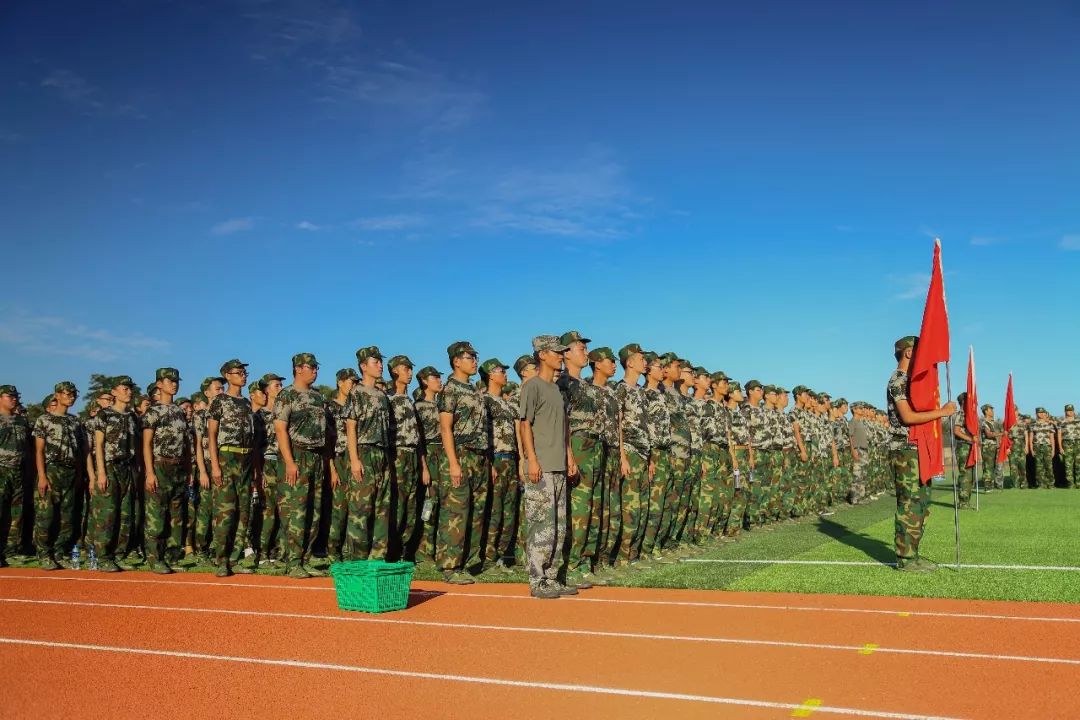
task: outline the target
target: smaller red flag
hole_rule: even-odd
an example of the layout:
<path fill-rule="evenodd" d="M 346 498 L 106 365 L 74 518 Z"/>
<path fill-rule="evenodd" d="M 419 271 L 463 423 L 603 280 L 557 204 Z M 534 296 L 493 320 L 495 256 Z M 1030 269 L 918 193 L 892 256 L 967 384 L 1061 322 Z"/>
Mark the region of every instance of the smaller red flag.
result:
<path fill-rule="evenodd" d="M 1010 373 L 1007 387 L 1003 423 L 1003 435 L 999 443 L 997 458 L 997 463 L 1004 463 L 1011 449 L 1012 441 L 1008 433 L 1016 424 L 1018 420 L 1016 406 L 1014 401 L 1013 380 L 1012 374 Z"/>
<path fill-rule="evenodd" d="M 973 441 L 970 447 L 966 464 L 967 468 L 975 467 L 979 454 L 979 450 L 981 443 L 979 424 L 979 407 L 977 397 L 973 348 L 969 346 L 969 358 L 966 393 L 965 407 L 963 408 L 965 429 Z"/>

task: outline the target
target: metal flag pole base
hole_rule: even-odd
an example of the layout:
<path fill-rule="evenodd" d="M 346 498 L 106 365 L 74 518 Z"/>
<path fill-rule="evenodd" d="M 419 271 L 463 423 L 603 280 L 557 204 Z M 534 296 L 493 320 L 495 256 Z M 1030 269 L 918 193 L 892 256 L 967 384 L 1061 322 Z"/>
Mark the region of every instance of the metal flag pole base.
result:
<path fill-rule="evenodd" d="M 961 557 L 960 548 L 959 509 L 958 471 L 959 463 L 956 451 L 955 437 L 952 431 L 952 422 L 950 418 L 950 426 L 949 435 L 953 461 L 952 477 L 953 491 L 954 525 L 956 569 L 960 570 Z M 947 403 L 952 402 L 951 383 L 951 372 L 950 363 L 946 360 Z"/>

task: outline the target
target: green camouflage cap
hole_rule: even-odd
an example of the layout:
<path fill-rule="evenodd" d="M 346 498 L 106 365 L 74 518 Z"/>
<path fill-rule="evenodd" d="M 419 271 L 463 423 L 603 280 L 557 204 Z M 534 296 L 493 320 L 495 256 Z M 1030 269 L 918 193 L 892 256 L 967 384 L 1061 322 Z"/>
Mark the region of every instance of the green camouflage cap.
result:
<path fill-rule="evenodd" d="M 1044 413 L 1049 414 L 1047 410 L 1045 408 L 1041 407 L 1037 407 L 1035 412 L 1037 413 L 1035 414 Z"/>
<path fill-rule="evenodd" d="M 221 374 L 224 375 L 229 371 L 236 369 L 244 369 L 249 365 L 235 358 L 227 361 L 219 369 Z"/>
<path fill-rule="evenodd" d="M 983 404 L 980 408 L 980 412 L 984 413 L 989 409 L 993 409 L 993 406 L 989 404 Z"/>
<path fill-rule="evenodd" d="M 1074 405 L 1072 404 L 1066 404 L 1064 407 L 1064 411 L 1068 412 L 1069 411 L 1075 411 Z M 2 394 L 2 391 L 0 391 L 0 394 Z M 4 386 L 7 387 L 12 387 L 10 386 Z"/>
<path fill-rule="evenodd" d="M 918 336 L 910 335 L 909 336 L 905 336 L 897 340 L 894 344 L 894 352 L 900 352 L 910 347 L 914 347 L 918 340 Z"/>
<path fill-rule="evenodd" d="M 665 366 L 674 363 L 680 363 L 684 362 L 674 353 L 670 351 L 659 356 L 659 358 Z"/>
<path fill-rule="evenodd" d="M 650 365 L 659 360 L 661 358 L 655 352 L 649 351 L 643 352 L 643 357 L 646 363 L 646 365 Z"/>
<path fill-rule="evenodd" d="M 215 380 L 224 384 L 225 382 L 224 378 L 217 376 L 209 376 L 204 379 L 200 385 L 200 389 L 204 394 Z"/>
<path fill-rule="evenodd" d="M 18 399 L 19 393 L 15 385 L 0 385 L 0 395 L 9 395 Z"/>
<path fill-rule="evenodd" d="M 417 380 L 422 383 L 429 377 L 437 376 L 441 377 L 441 373 L 433 366 L 426 366 L 417 373 Z"/>
<path fill-rule="evenodd" d="M 808 392 L 808 388 L 805 386 L 800 384 L 792 387 L 792 394 L 797 396 L 805 392 Z"/>
<path fill-rule="evenodd" d="M 508 381 L 503 388 L 503 393 L 507 394 L 511 393 L 519 388 L 519 384 L 513 381 Z"/>
<path fill-rule="evenodd" d="M 452 361 L 456 357 L 463 354 L 471 354 L 475 356 L 479 356 L 477 352 L 470 342 L 466 341 L 456 341 L 448 346 L 447 349 L 448 358 Z"/>
<path fill-rule="evenodd" d="M 496 358 L 492 358 L 483 362 L 479 369 L 480 374 L 485 377 L 489 376 L 492 371 L 497 368 L 501 368 L 505 370 L 509 367 Z"/>
<path fill-rule="evenodd" d="M 825 391 L 821 391 L 823 392 L 818 393 L 818 398 L 821 400 L 829 400 L 831 399 L 831 395 L 827 392 Z"/>
<path fill-rule="evenodd" d="M 383 359 L 380 349 L 376 346 L 372 345 L 372 346 L 361 347 L 355 352 L 358 364 L 362 364 L 369 359 L 374 358 L 381 360 Z"/>
<path fill-rule="evenodd" d="M 294 368 L 306 365 L 310 367 L 317 368 L 320 366 L 316 357 L 313 353 L 305 352 L 301 352 L 292 356 L 292 367 Z"/>
<path fill-rule="evenodd" d="M 205 403 L 207 400 L 205 393 L 200 391 L 193 394 L 191 399 L 194 404 L 200 402 Z"/>
<path fill-rule="evenodd" d="M 525 368 L 531 365 L 536 365 L 536 361 L 533 355 L 521 355 L 515 362 L 513 366 L 519 377 L 522 375 Z"/>
<path fill-rule="evenodd" d="M 265 386 L 274 381 L 279 381 L 284 382 L 285 378 L 272 372 L 264 374 L 260 380 Z M 304 354 L 309 356 L 310 362 L 315 362 L 317 368 L 317 361 L 315 361 L 314 356 L 309 354 Z"/>
<path fill-rule="evenodd" d="M 392 370 L 398 366 L 405 365 L 411 368 L 415 367 L 414 363 L 405 355 L 395 355 L 388 361 L 388 369 Z"/>
<path fill-rule="evenodd" d="M 763 386 L 763 391 L 764 389 L 765 394 L 778 394 L 778 391 L 775 385 L 768 384 Z"/>
<path fill-rule="evenodd" d="M 49 405 L 53 400 L 55 396 L 55 393 L 48 393 L 44 398 L 41 403 L 42 407 L 47 410 Z"/>
<path fill-rule="evenodd" d="M 574 342 L 581 342 L 587 344 L 591 342 L 591 339 L 584 337 L 576 330 L 571 330 L 562 334 L 558 339 L 560 344 L 568 346 Z"/>
<path fill-rule="evenodd" d="M 710 375 L 711 380 L 715 383 L 726 381 L 730 381 L 730 378 L 722 371 L 716 371 Z"/>
<path fill-rule="evenodd" d="M 532 345 L 534 352 L 546 351 L 561 352 L 568 350 L 568 347 L 560 342 L 559 338 L 553 335 L 541 335 L 533 338 Z"/>
<path fill-rule="evenodd" d="M 708 376 L 709 372 L 702 366 L 697 366 L 693 368 L 693 375 L 698 376 L 704 375 Z"/>
<path fill-rule="evenodd" d="M 743 390 L 741 384 L 737 381 L 733 380 L 729 380 L 729 393 L 738 392 L 742 393 Z"/>
<path fill-rule="evenodd" d="M 179 372 L 176 368 L 167 368 L 157 368 L 155 375 L 155 384 L 158 380 L 167 379 L 178 382 L 182 381 Z"/>
<path fill-rule="evenodd" d="M 764 388 L 763 384 L 759 380 L 753 379 L 746 382 L 745 386 L 745 390 L 748 392 L 756 388 Z"/>
<path fill-rule="evenodd" d="M 777 394 L 787 394 L 788 390 L 782 386 L 778 385 L 777 385 L 773 387 L 775 387 Z"/>
<path fill-rule="evenodd" d="M 54 393 L 67 392 L 77 393 L 77 387 L 72 381 L 61 381 L 54 386 Z"/>
<path fill-rule="evenodd" d="M 108 387 L 113 388 L 123 385 L 129 386 L 130 388 L 134 388 L 135 384 L 131 377 L 126 375 L 121 375 L 110 378 L 108 385 Z"/>
<path fill-rule="evenodd" d="M 588 356 L 590 361 L 595 363 L 604 360 L 616 361 L 616 358 L 612 350 L 608 347 L 604 346 L 604 347 L 597 348 L 589 352 Z"/>
<path fill-rule="evenodd" d="M 265 392 L 265 386 L 261 380 L 257 380 L 250 383 L 248 388 L 249 395 L 257 391 L 261 392 Z"/>
<path fill-rule="evenodd" d="M 621 348 L 617 355 L 621 363 L 625 363 L 631 355 L 639 353 L 644 353 L 644 351 L 638 343 L 630 343 Z"/>
<path fill-rule="evenodd" d="M 837 409 L 844 406 L 844 405 L 848 405 L 846 399 L 842 398 L 838 398 L 832 401 L 832 407 Z"/>
<path fill-rule="evenodd" d="M 350 379 L 358 382 L 360 379 L 358 373 L 353 368 L 342 368 L 337 371 L 336 376 L 336 380 L 339 381 Z"/>

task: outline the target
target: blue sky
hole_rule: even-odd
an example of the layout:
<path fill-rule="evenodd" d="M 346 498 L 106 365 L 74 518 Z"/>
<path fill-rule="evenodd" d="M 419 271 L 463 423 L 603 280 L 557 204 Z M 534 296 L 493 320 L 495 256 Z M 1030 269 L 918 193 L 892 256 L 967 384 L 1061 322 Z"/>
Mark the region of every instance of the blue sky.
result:
<path fill-rule="evenodd" d="M 0 300 L 0 382 L 14 382 L 33 401 L 65 377 L 84 387 L 89 373 L 130 374 L 142 384 L 163 364 L 181 368 L 184 394 L 231 356 L 286 375 L 291 354 L 315 351 L 328 372 L 354 363 L 354 349 L 369 344 L 445 369 L 447 344 L 469 338 L 483 355 L 512 362 L 535 334 L 575 329 L 614 349 L 633 341 L 745 379 L 809 386 L 880 404 L 895 337 L 918 330 L 935 235 L 941 237 L 953 334 L 954 386 L 963 386 L 967 345 L 975 345 L 982 399 L 1001 405 L 1010 369 L 1022 410 L 1080 400 L 1078 297 L 1080 262 L 1080 55 L 1076 52 L 1080 12 L 1066 2 L 984 3 L 676 3 L 351 3 L 320 0 L 138 1 L 93 4 L 5 3 L 0 11 L 0 76 L 8 102 L 0 105 L 0 232 L 8 285 Z"/>

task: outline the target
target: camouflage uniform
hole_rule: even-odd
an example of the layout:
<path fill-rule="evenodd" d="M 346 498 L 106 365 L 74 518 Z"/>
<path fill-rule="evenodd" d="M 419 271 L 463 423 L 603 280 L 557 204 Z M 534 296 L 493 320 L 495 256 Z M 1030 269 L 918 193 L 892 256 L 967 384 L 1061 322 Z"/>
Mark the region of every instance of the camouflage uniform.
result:
<path fill-rule="evenodd" d="M 212 400 L 208 413 L 208 420 L 218 421 L 217 439 L 221 484 L 213 487 L 213 514 L 212 523 L 214 560 L 220 565 L 237 560 L 248 543 L 247 534 L 250 516 L 250 493 L 253 476 L 254 422 L 250 400 L 221 393 Z"/>
<path fill-rule="evenodd" d="M 81 489 L 82 468 L 79 464 L 85 459 L 86 439 L 78 419 L 68 414 L 56 415 L 46 412 L 36 420 L 32 432 L 33 437 L 45 441 L 46 476 L 49 486 L 44 496 L 35 491 L 35 519 L 34 538 L 39 559 L 66 557 L 76 540 L 75 531 L 77 494 Z"/>
<path fill-rule="evenodd" d="M 905 563 L 918 557 L 919 546 L 926 518 L 929 514 L 931 501 L 931 485 L 920 483 L 919 460 L 917 446 L 908 440 L 908 427 L 902 423 L 895 403 L 900 400 L 908 400 L 909 373 L 898 369 L 889 379 L 886 390 L 886 399 L 890 429 L 889 440 L 890 461 L 895 487 L 897 508 L 895 518 L 895 548 L 898 564 Z"/>
<path fill-rule="evenodd" d="M 135 463 L 137 448 L 141 451 L 141 436 L 138 432 L 136 416 L 131 410 L 119 412 L 110 407 L 99 411 L 92 426 L 93 431 L 103 433 L 104 461 L 107 484 L 105 491 L 100 491 L 96 485 L 91 487 L 90 512 L 86 542 L 92 545 L 99 561 L 125 556 L 133 547 L 132 534 L 135 529 L 135 500 L 137 480 Z M 96 437 L 91 441 L 96 445 Z"/>
<path fill-rule="evenodd" d="M 193 500 L 195 505 L 195 515 L 193 533 L 195 539 L 194 546 L 199 555 L 207 556 L 211 553 L 213 525 L 213 495 L 215 489 L 211 479 L 209 488 L 201 488 L 200 479 L 196 478 L 194 485 L 196 489 Z M 208 425 L 209 413 L 207 408 L 194 411 L 192 423 L 193 427 L 200 444 L 196 451 L 202 454 L 208 477 L 211 472 L 209 454 Z"/>
<path fill-rule="evenodd" d="M 797 448 L 795 440 L 792 415 L 781 410 L 775 410 L 776 415 L 774 419 L 779 437 L 780 453 L 778 462 L 780 493 L 780 514 L 784 519 L 799 515 L 796 501 L 798 488 L 796 477 Z"/>
<path fill-rule="evenodd" d="M 812 418 L 815 425 L 814 435 L 815 443 L 814 442 L 817 489 L 816 493 L 819 508 L 824 509 L 833 504 L 832 492 L 833 464 L 832 453 L 833 433 L 828 416 L 816 412 Z"/>
<path fill-rule="evenodd" d="M 601 388 L 601 403 L 600 410 L 604 417 L 603 449 L 605 459 L 603 477 L 601 478 L 603 501 L 598 545 L 599 553 L 598 562 L 611 563 L 617 550 L 617 543 L 622 527 L 621 515 L 622 511 L 622 482 L 619 451 L 619 401 L 614 388 L 607 386 Z"/>
<path fill-rule="evenodd" d="M 257 522 L 251 522 L 252 543 L 261 558 L 269 558 L 275 550 L 280 526 L 278 488 L 280 477 L 280 462 L 278 452 L 278 444 L 272 410 L 263 406 L 254 413 L 254 421 L 256 441 L 255 447 L 257 471 L 256 483 L 260 490 L 260 501 L 251 512 L 258 512 Z M 258 531 L 257 537 L 255 533 L 256 527 Z"/>
<path fill-rule="evenodd" d="M 394 455 L 393 482 L 397 492 L 397 515 L 393 533 L 400 542 L 403 552 L 408 551 L 410 555 L 414 542 L 414 535 L 420 526 L 419 505 L 421 479 L 420 430 L 417 416 L 412 399 L 406 393 L 389 395 L 390 440 Z"/>
<path fill-rule="evenodd" d="M 568 415 L 571 452 L 578 467 L 579 477 L 570 481 L 569 499 L 570 505 L 569 518 L 570 524 L 568 570 L 589 572 L 593 561 L 603 499 L 603 469 L 604 465 L 603 442 L 605 416 L 602 411 L 603 400 L 601 388 L 563 372 L 557 381 Z"/>
<path fill-rule="evenodd" d="M 484 513 L 490 471 L 488 467 L 489 448 L 487 434 L 487 406 L 482 391 L 451 376 L 436 400 L 440 414 L 450 414 L 457 458 L 462 472 L 460 486 L 454 487 L 451 480 L 449 459 L 444 450 L 440 455 L 438 466 L 438 481 L 435 490 L 440 508 L 435 556 L 439 568 L 445 572 L 460 571 L 482 564 L 483 547 L 481 543 L 484 527 Z M 526 516 L 530 515 L 526 501 Z"/>
<path fill-rule="evenodd" d="M 30 436 L 30 428 L 26 418 L 20 415 L 0 415 L 0 564 L 9 556 L 18 554 L 21 548 L 22 528 L 22 514 L 24 498 L 24 470 L 31 445 Z"/>
<path fill-rule="evenodd" d="M 518 464 L 515 422 L 518 414 L 513 404 L 507 399 L 487 393 L 483 396 L 487 407 L 489 441 L 492 448 L 492 480 L 490 513 L 487 534 L 488 549 L 485 556 L 505 561 L 512 557 L 514 539 L 514 518 L 517 507 L 518 483 Z"/>
<path fill-rule="evenodd" d="M 842 416 L 832 420 L 833 437 L 839 464 L 835 469 L 836 477 L 836 483 L 833 489 L 834 498 L 837 502 L 841 499 L 846 499 L 852 503 L 851 490 L 853 471 L 853 460 L 851 452 L 849 419 Z"/>
<path fill-rule="evenodd" d="M 147 491 L 145 509 L 145 535 L 153 558 L 159 562 L 165 561 L 167 548 L 182 548 L 182 511 L 191 459 L 186 455 L 187 423 L 183 411 L 176 404 L 153 404 L 142 418 L 144 430 L 153 430 L 152 449 L 157 486 L 156 492 Z"/>
<path fill-rule="evenodd" d="M 967 506 L 974 488 L 975 474 L 975 467 L 967 465 L 972 453 L 978 453 L 978 447 L 954 434 L 957 454 L 956 470 L 958 477 L 958 495 L 961 508 Z M 951 420 L 950 433 L 955 428 L 960 428 L 966 433 L 966 416 L 962 406 Z"/>
<path fill-rule="evenodd" d="M 654 468 L 653 476 L 649 484 L 647 507 L 642 511 L 645 518 L 645 531 L 641 546 L 641 554 L 652 554 L 659 551 L 658 541 L 663 539 L 660 534 L 663 526 L 667 498 L 673 481 L 673 447 L 672 424 L 667 402 L 662 389 L 644 387 L 647 403 L 646 415 L 651 449 L 650 462 Z"/>
<path fill-rule="evenodd" d="M 997 421 L 983 417 L 980 422 L 980 431 L 982 436 L 981 449 L 981 481 L 984 488 L 990 489 L 1003 487 L 1003 476 L 997 462 L 999 440 L 990 433 L 1000 433 L 1002 429 Z"/>
<path fill-rule="evenodd" d="M 636 560 L 640 555 L 647 526 L 650 495 L 649 460 L 651 456 L 653 436 L 649 419 L 649 396 L 645 388 L 620 381 L 614 392 L 618 403 L 621 422 L 622 448 L 628 460 L 629 474 L 622 479 L 622 490 L 620 499 L 621 515 L 621 536 L 612 542 L 614 550 L 623 563 Z"/>
<path fill-rule="evenodd" d="M 441 461 L 442 449 L 439 422 L 439 411 L 435 402 L 425 400 L 422 395 L 415 401 L 415 409 L 418 417 L 421 440 L 432 483 L 425 490 L 427 498 L 431 499 L 431 517 L 427 522 L 427 526 L 422 528 L 422 538 L 417 554 L 420 559 L 435 561 L 435 534 L 438 524 L 439 509 L 438 504 L 438 493 L 434 490 L 437 486 L 437 469 Z"/>
<path fill-rule="evenodd" d="M 384 392 L 358 383 L 349 395 L 344 412 L 347 420 L 356 422 L 357 453 L 362 467 L 362 478 L 357 482 L 348 476 L 347 504 L 348 508 L 347 539 L 344 555 L 346 560 L 385 559 L 391 539 L 391 480 L 389 463 L 390 433 L 390 403 Z"/>
<path fill-rule="evenodd" d="M 791 422 L 799 424 L 799 430 L 807 456 L 805 462 L 799 455 L 795 460 L 796 502 L 800 515 L 806 515 L 819 509 L 816 496 L 817 487 L 815 483 L 815 449 L 814 436 L 815 424 L 811 413 L 802 407 L 794 407 L 790 414 Z"/>
<path fill-rule="evenodd" d="M 1011 443 L 1008 455 L 1010 474 L 1014 488 L 1022 489 L 1028 487 L 1027 468 L 1027 449 L 1026 445 L 1028 428 L 1022 421 L 1018 421 L 1008 432 Z"/>
<path fill-rule="evenodd" d="M 684 495 L 680 500 L 680 510 L 676 520 L 675 537 L 676 541 L 698 543 L 699 539 L 697 524 L 700 511 L 704 469 L 704 440 L 705 436 L 704 423 L 705 401 L 685 395 L 685 406 L 691 435 L 690 457 Z"/>
<path fill-rule="evenodd" d="M 1032 434 L 1032 444 L 1036 470 L 1035 477 L 1037 486 L 1041 488 L 1053 488 L 1055 483 L 1053 468 L 1053 458 L 1055 451 L 1057 426 L 1053 419 L 1043 420 L 1037 420 L 1029 427 Z"/>
<path fill-rule="evenodd" d="M 688 410 L 689 399 L 673 387 L 667 387 L 664 393 L 671 425 L 671 471 L 663 501 L 663 509 L 657 543 L 661 549 L 673 549 L 676 544 L 676 529 L 680 513 L 683 509 L 683 498 L 688 499 L 687 487 L 690 480 L 692 445 L 692 438 Z"/>
<path fill-rule="evenodd" d="M 725 529 L 725 535 L 732 537 L 737 536 L 743 528 L 748 509 L 748 501 L 752 490 L 749 486 L 751 473 L 749 464 L 750 430 L 748 406 L 740 405 L 734 409 L 728 408 L 729 430 L 734 469 L 733 473 L 734 481 L 731 507 Z"/>
<path fill-rule="evenodd" d="M 299 472 L 295 485 L 288 484 L 284 462 L 279 471 L 277 490 L 283 552 L 286 567 L 291 570 L 302 567 L 307 559 L 306 551 L 311 544 L 305 537 L 317 535 L 319 509 L 313 508 L 309 517 L 309 507 L 313 489 L 323 483 L 324 462 L 328 453 L 328 415 L 325 398 L 317 390 L 310 388 L 304 390 L 290 386 L 283 389 L 277 397 L 272 410 L 273 421 L 284 423 L 288 434 L 291 452 Z"/>
<path fill-rule="evenodd" d="M 1080 488 L 1080 418 L 1075 415 L 1071 418 L 1066 416 L 1059 421 L 1058 425 L 1062 438 L 1062 461 L 1064 466 L 1066 483 L 1069 487 Z"/>
<path fill-rule="evenodd" d="M 870 492 L 869 488 L 870 482 L 869 478 L 871 453 L 872 435 L 868 422 L 860 417 L 852 420 L 849 426 L 849 435 L 850 441 L 857 454 L 853 464 L 851 490 L 850 496 L 852 504 L 860 504 L 864 502 Z"/>
<path fill-rule="evenodd" d="M 773 470 L 772 436 L 769 424 L 769 416 L 764 408 L 748 402 L 744 407 L 749 429 L 750 444 L 753 449 L 754 469 L 749 473 L 751 481 L 746 512 L 746 526 L 760 526 L 765 523 L 767 512 L 767 498 L 771 490 Z"/>
<path fill-rule="evenodd" d="M 351 466 L 348 445 L 345 410 L 348 400 L 347 396 L 344 403 L 338 403 L 336 396 L 326 403 L 332 426 L 328 421 L 328 430 L 333 430 L 333 456 L 331 461 L 334 465 L 338 476 L 338 485 L 333 489 L 331 515 L 329 524 L 327 546 L 328 556 L 334 561 L 344 561 L 343 549 L 345 545 L 349 514 L 348 499 L 348 491 L 353 482 L 351 476 Z"/>

